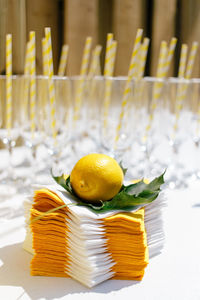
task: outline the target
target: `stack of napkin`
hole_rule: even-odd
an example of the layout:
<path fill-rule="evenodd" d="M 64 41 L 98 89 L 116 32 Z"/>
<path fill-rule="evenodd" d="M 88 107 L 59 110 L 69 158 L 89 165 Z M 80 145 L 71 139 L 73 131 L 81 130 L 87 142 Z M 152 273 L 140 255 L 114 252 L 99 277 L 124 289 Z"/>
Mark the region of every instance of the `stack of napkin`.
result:
<path fill-rule="evenodd" d="M 144 207 L 139 207 L 136 211 L 125 212 L 115 211 L 103 213 L 97 213 L 85 207 L 77 206 L 75 202 L 70 194 L 53 186 L 47 188 L 43 188 L 36 191 L 33 199 L 28 199 L 25 203 L 25 210 L 27 229 L 26 238 L 24 244 L 24 249 L 32 253 L 31 270 L 31 275 L 53 276 L 72 277 L 88 287 L 94 286 L 110 278 L 121 279 L 142 280 L 149 257 L 158 254 L 163 246 L 163 233 L 161 212 L 164 202 L 162 194 L 152 203 Z M 67 206 L 55 211 L 45 214 L 44 213 L 63 204 L 67 204 Z"/>

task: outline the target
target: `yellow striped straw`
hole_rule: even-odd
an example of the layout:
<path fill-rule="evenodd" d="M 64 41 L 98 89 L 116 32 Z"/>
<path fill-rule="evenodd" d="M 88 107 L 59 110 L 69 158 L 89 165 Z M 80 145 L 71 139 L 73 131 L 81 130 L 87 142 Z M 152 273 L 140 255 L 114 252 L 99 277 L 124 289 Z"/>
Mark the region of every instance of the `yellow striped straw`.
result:
<path fill-rule="evenodd" d="M 41 92 L 41 99 L 39 102 L 41 112 L 42 112 L 45 119 L 47 118 L 47 112 L 46 108 L 48 101 L 48 94 L 49 92 L 47 87 L 49 86 L 49 80 L 43 79 L 39 81 L 42 83 L 40 84 L 42 84 L 40 89 L 39 89 Z M 47 41 L 46 37 L 43 37 L 41 41 L 42 45 L 42 52 L 43 70 L 43 75 L 46 77 L 48 77 L 49 68 L 48 65 L 48 50 Z"/>
<path fill-rule="evenodd" d="M 192 78 L 191 77 L 192 72 L 193 68 L 196 55 L 198 47 L 198 42 L 193 42 L 191 50 L 189 55 L 188 62 L 186 70 L 185 78 L 188 79 Z"/>
<path fill-rule="evenodd" d="M 121 113 L 120 111 L 119 121 L 116 129 L 115 144 L 115 148 L 117 145 L 117 143 L 119 139 L 125 112 L 125 110 L 128 104 L 130 97 L 132 81 L 133 77 L 136 76 L 137 72 L 137 55 L 140 48 L 141 41 L 142 37 L 143 31 L 142 29 L 138 29 L 137 32 L 133 48 L 130 64 L 128 74 L 128 78 L 126 83 L 125 88 L 123 95 L 121 107 Z"/>
<path fill-rule="evenodd" d="M 34 134 L 36 126 L 35 114 L 36 106 L 36 58 L 35 39 L 35 32 L 33 31 L 31 31 L 29 35 L 30 43 L 30 84 L 30 112 L 31 130 L 32 138 L 34 138 Z"/>
<path fill-rule="evenodd" d="M 62 47 L 60 60 L 59 65 L 58 72 L 58 76 L 64 76 L 66 71 L 67 62 L 69 47 L 68 45 L 63 45 Z"/>
<path fill-rule="evenodd" d="M 99 65 L 98 65 L 100 60 L 100 56 L 102 48 L 102 46 L 101 45 L 97 45 L 93 51 L 91 64 L 90 67 L 88 75 L 89 80 L 90 79 L 94 79 L 95 74 L 96 75 L 100 75 L 98 73 L 98 69 Z M 92 80 L 91 87 L 90 92 L 89 90 L 90 97 L 88 97 L 92 100 L 93 99 L 96 87 L 96 81 L 94 80 Z M 89 87 L 90 89 L 90 86 Z"/>
<path fill-rule="evenodd" d="M 89 77 L 93 77 L 93 76 L 97 75 L 98 67 L 99 60 L 102 49 L 102 46 L 101 45 L 97 45 L 93 51 L 92 56 L 92 58 L 90 66 L 89 73 L 88 72 Z"/>
<path fill-rule="evenodd" d="M 192 72 L 196 55 L 198 46 L 198 42 L 193 42 L 191 50 L 189 56 L 187 66 L 186 68 L 187 51 L 188 49 L 187 45 L 183 44 L 181 50 L 181 54 L 179 68 L 178 76 L 179 78 L 183 78 L 190 79 L 191 77 Z M 186 96 L 188 86 L 187 83 L 179 83 L 178 88 L 176 100 L 176 111 L 175 122 L 173 127 L 174 131 L 178 130 L 178 122 L 180 117 L 180 113 L 183 107 L 183 102 Z M 173 134 L 173 139 L 175 136 L 175 132 Z"/>
<path fill-rule="evenodd" d="M 167 58 L 168 50 L 167 44 L 166 41 L 162 41 L 161 44 L 161 46 L 160 51 L 158 64 L 156 77 L 159 78 L 163 78 L 165 76 L 163 70 L 165 67 L 165 63 Z"/>
<path fill-rule="evenodd" d="M 172 135 L 172 139 L 176 138 L 175 137 L 175 133 L 178 128 L 178 123 L 180 115 L 180 111 L 181 111 L 187 88 L 187 84 L 183 83 L 179 83 L 178 86 L 176 98 L 175 103 L 175 120 L 174 125 L 173 127 L 174 131 Z M 188 47 L 186 44 L 182 44 L 180 58 L 179 64 L 178 77 L 179 79 L 183 79 L 185 75 L 186 64 L 187 58 Z"/>
<path fill-rule="evenodd" d="M 165 64 L 164 76 L 165 78 L 168 74 L 168 70 L 169 71 L 172 60 L 174 53 L 177 42 L 177 38 L 173 37 L 170 42 L 169 48 Z"/>
<path fill-rule="evenodd" d="M 150 39 L 145 37 L 143 43 L 142 42 L 138 57 L 139 59 L 138 77 L 138 78 L 142 78 L 144 76 L 144 72 L 147 58 L 148 49 L 149 47 Z"/>
<path fill-rule="evenodd" d="M 99 75 L 99 69 L 100 55 L 102 50 L 102 46 L 101 45 L 97 45 L 93 51 L 92 56 L 92 60 L 90 66 L 89 72 L 88 74 L 88 78 L 91 79 L 91 85 L 89 81 L 88 80 L 89 87 L 88 85 L 89 98 L 91 106 L 94 106 L 96 102 L 96 98 L 95 95 L 97 84 L 97 80 L 95 80 L 95 76 L 98 75 Z M 93 117 L 96 118 L 95 114 L 95 110 L 91 109 L 88 112 L 92 120 Z"/>
<path fill-rule="evenodd" d="M 82 61 L 81 65 L 80 76 L 86 76 L 88 70 L 90 54 L 91 51 L 92 39 L 91 37 L 87 37 L 86 39 L 83 55 Z"/>
<path fill-rule="evenodd" d="M 110 33 L 108 34 L 107 35 L 106 51 L 105 57 L 104 70 L 104 76 L 110 76 L 109 74 L 110 66 L 110 62 L 111 58 L 110 60 L 112 49 L 113 35 L 114 34 Z"/>
<path fill-rule="evenodd" d="M 84 87 L 85 79 L 87 74 L 89 62 L 90 54 L 91 50 L 92 38 L 87 36 L 84 49 L 83 54 L 81 66 L 80 75 L 81 78 L 80 78 L 78 86 L 75 97 L 75 101 L 74 116 L 73 121 L 74 119 L 74 124 L 75 126 L 75 122 L 79 119 L 80 115 L 80 111 L 82 103 L 82 99 L 84 91 Z"/>
<path fill-rule="evenodd" d="M 153 88 L 153 92 L 149 118 L 148 121 L 148 123 L 145 129 L 145 134 L 143 138 L 143 142 L 145 142 L 147 138 L 149 130 L 151 129 L 152 124 L 154 116 L 154 113 L 157 106 L 157 102 L 159 99 L 160 98 L 163 85 L 163 81 L 156 81 L 154 84 Z M 167 43 L 164 41 L 161 42 L 159 57 L 157 71 L 156 77 L 159 78 L 164 78 L 165 76 L 165 64 L 167 57 L 168 52 Z"/>
<path fill-rule="evenodd" d="M 139 48 L 137 56 L 137 63 L 136 76 L 134 92 L 134 103 L 136 104 L 141 102 L 141 98 L 143 87 L 144 87 L 142 83 L 141 85 L 139 82 L 144 75 L 145 67 L 147 59 L 147 55 L 150 41 L 150 39 L 145 37 Z M 129 109 L 131 104 L 131 101 L 129 101 L 129 104 L 127 108 L 127 113 L 128 113 L 126 117 L 127 123 L 129 118 L 130 117 L 129 112 L 131 112 L 131 109 Z"/>
<path fill-rule="evenodd" d="M 23 89 L 24 96 L 23 101 L 24 113 L 25 117 L 28 116 L 28 108 L 29 90 L 29 78 L 26 76 L 30 75 L 30 60 L 31 44 L 29 40 L 26 45 L 26 51 L 25 60 L 24 73 L 25 77 L 24 82 L 24 91 Z"/>
<path fill-rule="evenodd" d="M 24 75 L 29 75 L 30 73 L 30 42 L 27 42 L 26 47 L 25 61 L 24 70 Z"/>
<path fill-rule="evenodd" d="M 46 27 L 45 30 L 45 36 L 47 43 L 47 50 L 48 66 L 48 74 L 49 76 L 53 76 L 54 74 L 53 59 L 52 48 L 51 33 L 51 29 L 48 27 Z"/>
<path fill-rule="evenodd" d="M 178 78 L 184 78 L 186 65 L 187 55 L 188 50 L 188 46 L 186 44 L 182 44 L 180 58 L 179 67 L 178 74 Z"/>
<path fill-rule="evenodd" d="M 43 67 L 43 74 L 44 76 L 48 76 L 48 62 L 47 47 L 47 40 L 44 36 L 44 38 L 42 38 L 42 51 Z"/>
<path fill-rule="evenodd" d="M 117 41 L 115 40 L 113 40 L 111 50 L 110 65 L 109 69 L 110 68 L 109 72 L 111 74 L 108 76 L 113 76 L 114 74 L 114 70 L 116 58 L 117 48 Z"/>
<path fill-rule="evenodd" d="M 111 80 L 106 77 L 111 76 L 111 77 L 113 76 L 115 63 L 117 47 L 117 42 L 113 40 L 109 50 L 109 55 L 107 58 L 107 65 L 105 86 L 104 101 L 104 131 L 107 127 L 107 123 L 109 110 L 111 94 L 112 90 L 112 80 Z"/>
<path fill-rule="evenodd" d="M 57 143 L 57 138 L 56 119 L 56 107 L 55 88 L 53 78 L 53 73 L 54 75 L 53 68 L 53 59 L 52 50 L 51 33 L 51 29 L 48 27 L 46 27 L 45 30 L 45 35 L 47 42 L 47 49 L 48 67 L 48 83 L 49 95 L 51 111 L 51 124 L 52 134 L 54 141 L 54 145 L 58 144 Z"/>
<path fill-rule="evenodd" d="M 12 36 L 11 34 L 7 34 L 6 37 L 6 127 L 8 131 L 8 135 L 10 138 L 10 132 L 12 125 Z"/>
<path fill-rule="evenodd" d="M 132 81 L 133 77 L 136 77 L 137 71 L 137 65 L 138 53 L 140 49 L 142 36 L 143 32 L 143 29 L 138 29 L 136 35 L 136 36 L 132 53 L 131 60 L 128 73 L 128 81 L 130 77 L 130 81 L 131 79 Z"/>
<path fill-rule="evenodd" d="M 101 66 L 101 62 L 100 57 L 99 55 L 97 67 L 96 75 L 100 75 L 98 76 L 102 75 Z"/>
<path fill-rule="evenodd" d="M 147 57 L 148 50 L 150 39 L 145 37 L 138 50 L 137 58 L 136 77 L 134 84 L 134 95 L 133 93 L 134 100 L 133 100 L 136 105 L 140 103 L 141 101 L 141 96 L 143 88 L 143 84 L 139 84 L 141 83 L 139 82 L 144 75 L 145 68 Z M 129 101 L 128 107 L 125 109 L 127 110 L 126 121 L 129 122 L 129 120 L 131 109 L 131 101 Z"/>

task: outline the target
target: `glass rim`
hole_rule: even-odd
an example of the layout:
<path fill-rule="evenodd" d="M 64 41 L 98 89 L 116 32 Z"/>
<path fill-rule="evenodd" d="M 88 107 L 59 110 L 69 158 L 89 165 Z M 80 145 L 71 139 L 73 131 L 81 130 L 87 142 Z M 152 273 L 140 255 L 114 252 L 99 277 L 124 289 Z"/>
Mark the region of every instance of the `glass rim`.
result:
<path fill-rule="evenodd" d="M 145 76 L 140 79 L 134 78 L 131 80 L 134 82 L 140 81 L 145 82 L 160 82 L 179 83 L 191 83 L 189 82 L 196 83 L 200 84 L 200 78 L 193 78 L 189 79 L 174 77 L 161 78 L 150 76 Z M 122 81 L 127 81 L 128 77 L 129 76 L 110 76 L 106 77 L 102 75 L 97 75 L 93 77 L 93 78 L 99 80 L 103 80 Z M 66 76 L 53 75 L 53 79 L 58 80 L 77 80 L 81 78 L 83 76 L 78 75 Z M 29 78 L 32 76 L 28 75 L 20 74 L 16 74 L 11 76 L 12 79 L 23 78 Z M 36 79 L 44 79 L 48 80 L 49 77 L 45 75 L 36 75 Z M 6 79 L 6 75 L 0 75 L 0 79 Z M 86 77 L 85 80 L 91 80 L 92 78 Z"/>

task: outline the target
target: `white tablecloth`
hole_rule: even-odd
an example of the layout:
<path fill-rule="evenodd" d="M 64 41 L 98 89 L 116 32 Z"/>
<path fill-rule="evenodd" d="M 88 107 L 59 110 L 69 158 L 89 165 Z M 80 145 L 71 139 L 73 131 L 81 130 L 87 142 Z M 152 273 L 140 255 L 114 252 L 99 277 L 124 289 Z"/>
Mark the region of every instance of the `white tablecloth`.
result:
<path fill-rule="evenodd" d="M 2 216 L 11 204 L 14 210 L 9 220 L 0 219 L 0 300 L 25 299 L 98 299 L 113 299 L 162 300 L 166 299 L 175 300 L 182 299 L 193 300 L 200 299 L 200 184 L 195 183 L 186 190 L 174 191 L 166 191 L 166 196 L 168 200 L 168 207 L 165 212 L 164 218 L 165 222 L 166 241 L 164 250 L 160 255 L 151 259 L 142 282 L 111 280 L 105 282 L 92 289 L 89 289 L 71 279 L 66 278 L 34 277 L 30 276 L 29 265 L 32 256 L 22 249 L 22 245 L 25 235 L 23 208 L 22 204 L 24 196 L 20 195 L 14 195 L 12 199 L 0 202 L 0 211 Z"/>

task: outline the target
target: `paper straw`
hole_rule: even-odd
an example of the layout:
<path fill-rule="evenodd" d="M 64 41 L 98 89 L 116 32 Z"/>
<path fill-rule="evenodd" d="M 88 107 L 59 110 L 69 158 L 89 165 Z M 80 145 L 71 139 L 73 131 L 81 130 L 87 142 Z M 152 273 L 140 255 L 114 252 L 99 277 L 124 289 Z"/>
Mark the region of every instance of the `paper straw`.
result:
<path fill-rule="evenodd" d="M 30 73 L 30 42 L 27 42 L 26 47 L 25 61 L 24 70 L 24 75 L 29 75 Z"/>
<path fill-rule="evenodd" d="M 32 139 L 34 138 L 34 134 L 36 126 L 35 113 L 35 108 L 36 110 L 35 104 L 36 106 L 36 58 L 35 39 L 35 32 L 33 31 L 31 31 L 29 35 L 30 43 L 30 84 L 30 113 L 31 129 Z"/>
<path fill-rule="evenodd" d="M 191 50 L 189 55 L 188 62 L 186 70 L 185 78 L 188 79 L 192 78 L 191 77 L 192 72 L 193 68 L 196 55 L 198 47 L 198 42 L 193 42 Z"/>
<path fill-rule="evenodd" d="M 189 56 L 188 60 L 187 67 L 186 66 L 187 52 L 188 47 L 184 44 L 182 45 L 180 61 L 179 68 L 178 76 L 179 78 L 183 78 L 190 79 L 191 77 L 192 72 L 196 55 L 198 46 L 198 42 L 193 42 L 191 50 Z M 174 140 L 175 136 L 175 132 L 177 131 L 178 127 L 178 122 L 180 117 L 180 113 L 183 107 L 183 102 L 186 96 L 188 85 L 188 84 L 183 82 L 178 85 L 178 88 L 176 100 L 176 108 L 175 106 L 176 111 L 175 122 L 173 128 L 174 128 L 174 132 L 172 137 Z M 185 67 L 186 68 L 186 72 L 185 69 Z M 185 72 L 185 77 L 184 75 Z"/>
<path fill-rule="evenodd" d="M 89 77 L 90 78 L 96 75 L 97 75 L 98 67 L 99 60 L 102 48 L 102 46 L 101 45 L 97 45 L 94 50 L 93 50 L 91 63 L 88 75 Z"/>
<path fill-rule="evenodd" d="M 100 55 L 98 59 L 97 68 L 96 75 L 97 75 L 101 76 L 102 74 L 101 68 L 101 64 Z"/>
<path fill-rule="evenodd" d="M 47 43 L 47 51 L 48 65 L 47 63 L 48 67 L 48 74 L 49 76 L 53 76 L 54 74 L 53 59 L 52 48 L 51 33 L 51 29 L 48 27 L 46 27 L 45 30 L 45 36 Z"/>
<path fill-rule="evenodd" d="M 128 77 L 131 81 L 133 78 L 134 77 L 136 77 L 137 65 L 137 56 L 140 48 L 141 42 L 143 31 L 142 29 L 138 29 L 137 32 L 132 53 L 131 60 L 128 73 Z"/>
<path fill-rule="evenodd" d="M 55 100 L 56 102 L 55 95 L 55 88 L 53 78 L 53 73 L 54 75 L 53 68 L 53 60 L 52 49 L 51 34 L 51 30 L 48 26 L 46 29 L 45 27 L 45 35 L 47 42 L 47 49 L 48 67 L 48 85 L 50 102 L 51 112 L 51 124 L 52 134 L 54 141 L 54 145 L 58 144 L 57 143 L 57 139 L 56 120 L 56 114 L 55 116 L 56 110 L 56 105 Z"/>
<path fill-rule="evenodd" d="M 154 113 L 157 106 L 157 102 L 161 95 L 161 93 L 163 86 L 163 81 L 156 81 L 154 84 L 153 88 L 153 92 L 150 113 L 148 121 L 148 123 L 145 130 L 146 132 L 143 138 L 144 143 L 145 142 L 147 138 L 149 130 L 151 129 L 152 124 L 154 116 Z M 168 49 L 167 48 L 167 43 L 164 41 L 162 41 L 161 44 L 159 56 L 157 71 L 156 77 L 159 78 L 164 78 L 165 76 L 165 61 L 166 63 Z"/>
<path fill-rule="evenodd" d="M 138 78 L 142 78 L 144 76 L 144 72 L 146 63 L 148 50 L 149 46 L 150 39 L 148 38 L 144 38 L 144 40 L 142 44 L 141 45 L 138 57 L 139 61 L 138 76 Z"/>
<path fill-rule="evenodd" d="M 128 73 L 128 77 L 123 95 L 121 109 L 119 120 L 116 130 L 115 143 L 115 147 L 117 146 L 117 142 L 118 142 L 123 121 L 126 107 L 127 107 L 129 101 L 131 89 L 131 82 L 133 78 L 136 74 L 137 60 L 136 61 L 137 57 L 138 51 L 140 47 L 142 36 L 143 31 L 142 29 L 138 29 L 137 31 L 136 38 L 134 44 L 132 53 L 131 60 Z"/>
<path fill-rule="evenodd" d="M 90 55 L 92 42 L 92 38 L 91 37 L 87 37 L 86 39 L 83 55 L 82 61 L 81 65 L 80 76 L 86 76 L 88 69 Z"/>
<path fill-rule="evenodd" d="M 40 104 L 40 109 L 45 119 L 47 119 L 47 114 L 48 116 L 47 110 L 46 108 L 49 100 L 48 97 L 49 91 L 48 86 L 49 88 L 49 77 L 47 81 L 45 78 L 41 78 L 41 80 L 39 80 L 39 83 L 41 83 L 41 88 L 38 88 L 39 92 L 40 90 L 39 96 L 40 94 L 39 106 Z M 48 48 L 46 36 L 41 39 L 42 49 L 42 53 L 43 71 L 43 75 L 46 77 L 48 77 L 49 70 L 48 63 Z M 52 129 L 52 133 L 53 135 L 53 131 Z"/>
<path fill-rule="evenodd" d="M 165 64 L 164 72 L 164 76 L 162 77 L 166 77 L 168 75 L 168 71 L 169 71 L 172 60 L 174 53 L 177 42 L 177 38 L 173 37 L 170 42 L 169 48 Z"/>
<path fill-rule="evenodd" d="M 177 130 L 178 126 L 178 121 L 180 116 L 180 112 L 182 108 L 182 103 L 185 97 L 186 89 L 187 85 L 182 83 L 181 82 L 178 86 L 176 98 L 175 103 L 175 122 L 173 127 L 175 131 Z M 186 65 L 187 57 L 188 47 L 186 44 L 182 44 L 180 58 L 178 74 L 178 78 L 181 79 L 183 79 L 185 74 Z M 172 139 L 176 138 L 175 137 L 175 132 L 173 132 Z"/>
<path fill-rule="evenodd" d="M 188 50 L 188 46 L 186 44 L 182 44 L 180 58 L 179 67 L 178 74 L 178 78 L 184 78 L 186 65 L 187 55 Z"/>
<path fill-rule="evenodd" d="M 97 45 L 93 51 L 91 65 L 90 64 L 90 69 L 88 74 L 88 78 L 92 80 L 90 81 L 88 81 L 88 88 L 90 104 L 91 106 L 95 105 L 96 101 L 95 94 L 97 84 L 97 80 L 95 80 L 95 75 L 99 75 L 99 68 L 100 56 L 102 48 L 102 46 L 101 45 Z M 88 113 L 89 113 L 90 118 L 92 119 L 93 117 L 96 118 L 94 109 L 90 109 Z"/>
<path fill-rule="evenodd" d="M 43 67 L 43 74 L 44 76 L 48 76 L 48 60 L 47 49 L 48 51 L 47 47 L 48 49 L 47 44 L 47 40 L 44 36 L 44 38 L 42 38 L 42 51 Z"/>
<path fill-rule="evenodd" d="M 138 50 L 137 59 L 136 77 L 134 85 L 134 91 L 133 100 L 135 104 L 136 105 L 140 103 L 141 101 L 141 99 L 140 99 L 143 87 L 140 83 L 141 78 L 144 76 L 145 67 L 147 58 L 147 54 L 150 40 L 148 38 L 144 38 L 143 42 L 140 46 Z M 126 121 L 128 124 L 130 115 L 131 109 L 131 102 L 130 100 L 127 109 Z M 136 113 L 135 118 L 137 114 L 138 116 L 138 112 L 134 112 Z"/>
<path fill-rule="evenodd" d="M 137 58 L 138 60 L 137 64 L 136 77 L 134 87 L 135 85 L 134 92 L 134 100 L 135 105 L 139 104 L 142 100 L 141 99 L 142 92 L 144 85 L 143 85 L 139 82 L 144 75 L 145 67 L 147 59 L 147 55 L 149 46 L 150 39 L 145 37 L 142 44 L 140 46 L 138 50 Z M 127 122 L 129 122 L 129 120 L 131 109 L 131 102 L 130 100 L 127 109 L 126 123 Z M 138 112 L 136 110 L 135 114 L 136 112 L 135 118 L 138 114 Z"/>
<path fill-rule="evenodd" d="M 109 110 L 111 94 L 112 90 L 112 80 L 106 78 L 105 84 L 104 103 L 104 129 L 108 128 L 107 127 L 107 122 Z M 108 76 L 112 77 L 114 72 L 114 68 L 116 57 L 117 46 L 117 42 L 113 40 L 109 51 L 109 55 L 107 58 L 107 64 L 106 77 Z"/>
<path fill-rule="evenodd" d="M 84 90 L 84 84 L 88 69 L 90 53 L 91 51 L 92 38 L 87 36 L 84 49 L 83 54 L 82 60 L 80 73 L 80 77 L 81 77 L 79 82 L 77 91 L 76 92 L 75 100 L 74 117 L 74 124 L 79 119 L 80 115 L 80 111 L 82 103 L 82 99 Z"/>
<path fill-rule="evenodd" d="M 117 48 L 117 41 L 115 40 L 113 40 L 111 50 L 111 57 L 110 64 L 109 68 L 111 69 L 109 71 L 110 75 L 108 76 L 113 76 L 114 74 L 114 70 L 116 58 Z"/>
<path fill-rule="evenodd" d="M 165 76 L 163 70 L 165 66 L 165 62 L 167 58 L 167 50 L 168 52 L 167 44 L 164 40 L 163 42 L 162 40 L 161 45 L 160 51 L 158 64 L 156 77 L 159 78 L 163 78 Z"/>
<path fill-rule="evenodd" d="M 108 34 L 107 35 L 106 51 L 105 57 L 104 70 L 104 76 L 109 76 L 110 66 L 111 59 L 112 45 L 113 39 L 113 35 L 114 34 L 110 33 Z"/>
<path fill-rule="evenodd" d="M 67 64 L 67 60 L 68 56 L 69 46 L 67 45 L 63 45 L 62 47 L 60 60 L 59 65 L 58 72 L 58 76 L 64 76 L 65 74 Z"/>
<path fill-rule="evenodd" d="M 24 70 L 24 74 L 25 76 L 24 81 L 23 98 L 23 103 L 24 113 L 25 119 L 28 115 L 28 108 L 29 90 L 29 80 L 28 76 L 30 75 L 30 59 L 31 45 L 30 40 L 28 43 L 27 41 L 26 48 L 25 63 Z"/>
<path fill-rule="evenodd" d="M 97 45 L 93 51 L 91 64 L 90 67 L 88 75 L 89 80 L 90 79 L 92 79 L 91 85 L 90 87 L 90 83 L 88 87 L 90 96 L 89 97 L 91 101 L 94 99 L 94 96 L 96 88 L 96 80 L 93 80 L 95 75 L 99 75 L 98 72 L 99 71 L 98 68 L 99 68 L 100 56 L 102 48 L 102 46 L 101 45 Z"/>
<path fill-rule="evenodd" d="M 7 34 L 6 37 L 6 127 L 8 131 L 8 135 L 10 138 L 10 132 L 12 124 L 12 36 L 11 34 Z"/>

